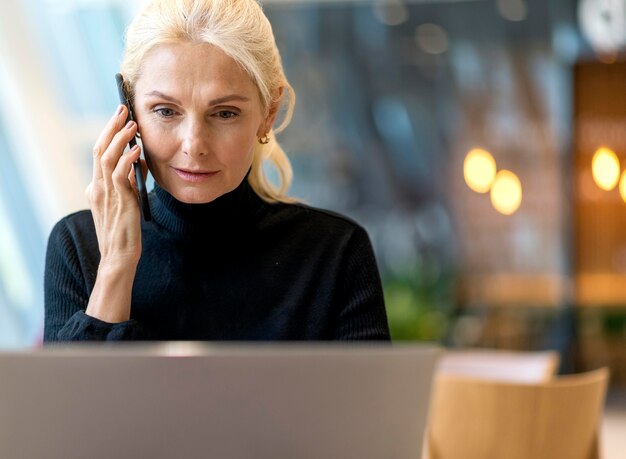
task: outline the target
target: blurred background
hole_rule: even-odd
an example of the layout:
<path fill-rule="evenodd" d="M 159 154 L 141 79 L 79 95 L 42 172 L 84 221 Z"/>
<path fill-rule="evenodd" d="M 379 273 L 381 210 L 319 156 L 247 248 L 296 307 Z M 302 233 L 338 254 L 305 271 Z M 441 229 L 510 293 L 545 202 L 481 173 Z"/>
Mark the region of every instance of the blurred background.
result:
<path fill-rule="evenodd" d="M 293 162 L 295 174 L 292 193 L 310 204 L 343 212 L 365 225 L 372 239 L 381 271 L 393 339 L 437 341 L 451 347 L 485 347 L 518 350 L 558 349 L 562 356 L 562 373 L 610 365 L 614 385 L 626 385 L 626 177 L 626 65 L 623 61 L 626 38 L 626 0 L 264 0 L 263 6 L 273 25 L 286 70 L 299 98 L 292 124 L 279 138 Z M 87 207 L 83 192 L 91 175 L 91 147 L 118 102 L 113 77 L 120 65 L 125 27 L 143 2 L 131 0 L 17 0 L 0 4 L 0 348 L 32 347 L 41 341 L 43 318 L 43 272 L 47 236 L 54 223 L 69 213 Z"/>

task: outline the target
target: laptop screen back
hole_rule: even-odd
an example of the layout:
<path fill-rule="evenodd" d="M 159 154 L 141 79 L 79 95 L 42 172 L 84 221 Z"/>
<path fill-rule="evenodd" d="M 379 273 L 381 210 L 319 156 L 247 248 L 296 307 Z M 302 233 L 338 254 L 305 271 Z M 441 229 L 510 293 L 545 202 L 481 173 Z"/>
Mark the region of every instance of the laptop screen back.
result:
<path fill-rule="evenodd" d="M 380 458 L 414 459 L 420 457 L 437 348 L 419 346 L 327 345 L 222 345 L 198 343 L 163 343 L 154 345 L 53 348 L 25 353 L 0 353 L 0 457 L 63 459 L 75 457 L 108 458 L 277 458 Z"/>

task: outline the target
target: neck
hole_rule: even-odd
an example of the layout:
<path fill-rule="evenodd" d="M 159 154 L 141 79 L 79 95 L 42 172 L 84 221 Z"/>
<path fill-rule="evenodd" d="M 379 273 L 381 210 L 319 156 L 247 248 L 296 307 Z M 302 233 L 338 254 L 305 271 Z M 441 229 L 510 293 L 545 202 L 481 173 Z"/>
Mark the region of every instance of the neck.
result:
<path fill-rule="evenodd" d="M 156 184 L 152 195 L 151 204 L 155 222 L 171 232 L 186 236 L 203 235 L 223 231 L 230 231 L 251 221 L 264 204 L 262 200 L 255 194 L 245 178 L 236 189 L 217 198 L 209 203 L 197 204 L 189 204 L 179 201 L 166 190 Z"/>

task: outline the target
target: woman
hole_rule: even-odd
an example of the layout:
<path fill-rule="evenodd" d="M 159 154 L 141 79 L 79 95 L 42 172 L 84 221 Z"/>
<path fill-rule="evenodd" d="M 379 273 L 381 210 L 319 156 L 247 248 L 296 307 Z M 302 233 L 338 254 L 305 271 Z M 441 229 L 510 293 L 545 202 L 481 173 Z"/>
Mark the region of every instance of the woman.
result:
<path fill-rule="evenodd" d="M 255 0 L 154 0 L 130 24 L 122 70 L 133 104 L 136 121 L 125 124 L 128 109 L 121 105 L 102 132 L 94 147 L 93 178 L 86 191 L 91 209 L 67 216 L 54 227 L 49 240 L 45 276 L 45 340 L 390 340 L 380 280 L 369 239 L 363 228 L 343 216 L 298 204 L 284 194 L 292 177 L 289 161 L 273 136 L 288 124 L 295 96 L 284 74 L 270 24 Z M 124 148 L 137 131 L 141 136 L 147 163 L 157 185 L 150 195 L 153 222 L 141 221 L 131 164 L 140 157 L 139 147 L 123 155 Z M 265 177 L 262 165 L 268 159 L 278 170 L 282 185 L 276 189 Z M 272 129 L 282 106 L 286 114 L 280 128 Z"/>

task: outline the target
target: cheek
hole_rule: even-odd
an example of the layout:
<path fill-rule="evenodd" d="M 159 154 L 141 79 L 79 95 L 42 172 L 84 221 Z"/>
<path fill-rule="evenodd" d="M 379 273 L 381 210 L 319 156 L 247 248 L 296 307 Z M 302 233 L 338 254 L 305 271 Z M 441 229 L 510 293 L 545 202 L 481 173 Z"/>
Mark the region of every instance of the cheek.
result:
<path fill-rule="evenodd" d="M 213 153 L 221 162 L 226 163 L 238 161 L 250 161 L 256 140 L 256 133 L 254 129 L 249 126 L 229 126 L 218 129 L 213 134 L 208 136 L 210 149 Z"/>
<path fill-rule="evenodd" d="M 156 126 L 150 123 L 145 123 L 141 125 L 141 137 L 144 147 L 149 153 L 152 158 L 157 159 L 167 159 L 175 154 L 177 146 L 176 136 L 164 129 L 160 126 Z"/>

